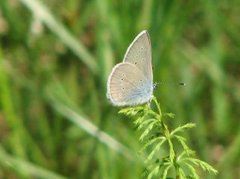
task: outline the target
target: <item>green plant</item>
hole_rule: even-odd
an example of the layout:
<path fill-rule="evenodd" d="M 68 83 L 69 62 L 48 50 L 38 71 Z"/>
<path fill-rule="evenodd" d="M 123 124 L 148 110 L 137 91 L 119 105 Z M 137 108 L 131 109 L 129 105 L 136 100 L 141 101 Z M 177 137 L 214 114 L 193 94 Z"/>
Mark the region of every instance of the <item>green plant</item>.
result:
<path fill-rule="evenodd" d="M 170 118 L 174 118 L 174 114 L 170 113 L 162 113 L 160 106 L 160 104 L 154 96 L 152 101 L 153 101 L 156 109 L 151 108 L 150 104 L 139 106 L 123 108 L 118 112 L 134 118 L 134 123 L 141 134 L 139 140 L 144 144 L 142 150 L 146 152 L 147 154 L 145 161 L 147 165 L 146 172 L 148 179 L 150 179 L 156 176 L 164 179 L 173 175 L 176 179 L 189 178 L 200 178 L 196 170 L 197 166 L 207 171 L 217 174 L 217 170 L 215 170 L 212 166 L 205 162 L 196 158 L 194 151 L 189 148 L 186 142 L 186 138 L 181 134 L 188 129 L 195 127 L 195 124 L 191 123 L 186 124 L 178 127 L 176 129 L 170 130 L 166 122 Z"/>

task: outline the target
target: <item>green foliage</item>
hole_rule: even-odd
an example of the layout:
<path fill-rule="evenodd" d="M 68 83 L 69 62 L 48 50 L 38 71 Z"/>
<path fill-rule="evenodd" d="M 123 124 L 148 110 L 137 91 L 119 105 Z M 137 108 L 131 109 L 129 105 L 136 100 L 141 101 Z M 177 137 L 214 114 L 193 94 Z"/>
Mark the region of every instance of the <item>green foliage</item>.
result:
<path fill-rule="evenodd" d="M 178 172 L 184 175 L 184 170 L 196 170 L 205 179 L 233 179 L 240 178 L 239 170 L 240 132 L 239 118 L 240 92 L 239 80 L 240 76 L 240 20 L 240 0 L 212 0 L 208 1 L 198 0 L 191 1 L 181 0 L 132 0 L 126 1 L 103 0 L 0 0 L 0 178 L 56 178 L 137 179 L 144 167 L 143 162 L 134 154 L 142 148 L 142 155 L 148 157 L 153 147 L 159 145 L 160 151 L 152 154 L 149 159 L 150 163 L 159 154 L 167 157 L 170 145 L 158 130 L 162 124 L 154 122 L 155 114 L 148 114 L 149 118 L 133 117 L 147 124 L 139 126 L 143 143 L 136 140 L 137 134 L 131 128 L 132 123 L 128 120 L 117 120 L 122 116 L 116 115 L 116 111 L 106 98 L 106 83 L 108 75 L 115 64 L 122 61 L 126 49 L 135 36 L 144 29 L 148 30 L 151 40 L 154 81 L 159 83 L 154 92 L 164 105 L 161 110 L 175 113 L 162 113 L 162 119 L 170 127 L 169 134 L 178 127 L 190 122 L 194 122 L 198 128 L 176 132 L 172 141 L 178 156 L 182 148 L 190 153 L 193 148 L 199 158 L 211 164 L 219 171 L 219 175 L 211 175 L 198 169 L 194 163 L 188 167 L 184 163 Z M 172 174 L 173 170 L 166 160 L 162 161 L 166 166 L 159 168 L 153 164 L 152 168 L 157 172 L 165 167 L 164 176 Z M 177 86 L 178 82 L 185 82 L 186 86 Z M 158 136 L 149 136 L 154 130 Z M 194 153 L 183 157 L 194 157 Z M 172 117 L 177 113 L 177 121 Z M 147 130 L 148 124 L 153 126 Z M 142 111 L 139 116 L 147 111 Z M 171 156 L 175 155 L 173 150 Z"/>
<path fill-rule="evenodd" d="M 195 127 L 194 123 L 188 123 L 169 131 L 166 118 L 169 117 L 173 118 L 175 116 L 171 113 L 162 113 L 160 106 L 155 96 L 152 100 L 157 108 L 157 112 L 151 108 L 150 103 L 147 105 L 132 107 L 125 108 L 120 110 L 119 113 L 129 116 L 134 120 L 134 123 L 141 134 L 139 139 L 143 144 L 142 151 L 144 151 L 148 154 L 145 160 L 147 174 L 147 178 L 150 179 L 155 177 L 159 177 L 165 179 L 169 177 L 171 169 L 174 169 L 175 176 L 171 177 L 184 179 L 187 178 L 193 178 L 197 179 L 200 178 L 197 171 L 196 167 L 200 167 L 205 171 L 211 172 L 217 175 L 217 170 L 207 163 L 203 161 L 196 158 L 194 153 L 188 146 L 186 142 L 186 138 L 181 135 L 188 129 Z M 177 142 L 181 145 L 180 150 L 177 146 Z M 165 150 L 165 154 L 164 156 L 161 151 Z"/>

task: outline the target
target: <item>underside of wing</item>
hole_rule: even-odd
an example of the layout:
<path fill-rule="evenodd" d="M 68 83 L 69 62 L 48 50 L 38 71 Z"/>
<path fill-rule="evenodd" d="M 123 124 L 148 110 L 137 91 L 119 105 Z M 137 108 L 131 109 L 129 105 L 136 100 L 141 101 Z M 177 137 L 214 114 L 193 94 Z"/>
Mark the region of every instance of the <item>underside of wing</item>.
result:
<path fill-rule="evenodd" d="M 136 65 L 129 63 L 125 62 L 127 63 L 121 63 L 117 65 L 113 68 L 112 72 L 109 77 L 108 82 L 107 90 L 107 95 L 110 100 L 113 104 L 113 105 L 120 106 L 124 106 L 128 105 L 128 106 L 146 103 L 146 102 L 150 100 L 152 96 L 152 84 L 145 76 L 142 71 L 139 70 L 136 66 Z"/>
<path fill-rule="evenodd" d="M 128 62 L 134 64 L 143 72 L 147 79 L 153 81 L 152 68 L 151 45 L 149 36 L 148 32 L 144 30 L 140 33 L 138 35 L 133 41 L 128 48 L 125 54 L 124 58 L 124 62 Z"/>

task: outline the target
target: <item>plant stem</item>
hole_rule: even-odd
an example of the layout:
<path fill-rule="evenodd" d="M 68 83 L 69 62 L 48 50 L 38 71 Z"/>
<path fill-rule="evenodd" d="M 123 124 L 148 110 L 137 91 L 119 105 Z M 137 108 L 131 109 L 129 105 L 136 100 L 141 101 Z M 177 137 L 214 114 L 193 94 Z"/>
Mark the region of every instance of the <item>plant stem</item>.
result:
<path fill-rule="evenodd" d="M 159 115 L 157 116 L 159 116 L 158 119 L 161 123 L 162 126 L 164 130 L 164 135 L 168 138 L 170 133 L 169 132 L 169 131 L 166 124 L 164 122 L 162 118 L 162 114 L 160 106 L 160 104 L 157 100 L 155 96 L 154 95 L 153 100 L 158 110 Z"/>
<path fill-rule="evenodd" d="M 160 104 L 157 100 L 155 96 L 153 96 L 153 100 L 158 110 L 158 112 L 161 119 L 162 116 L 162 112 L 161 111 Z"/>
<path fill-rule="evenodd" d="M 176 155 L 174 161 L 174 166 L 176 174 L 176 179 L 180 179 L 180 173 L 179 166 L 176 161 L 177 159 Z"/>
<path fill-rule="evenodd" d="M 155 96 L 154 95 L 153 100 L 157 108 L 159 114 L 156 116 L 158 116 L 158 120 L 160 121 L 163 128 L 163 134 L 166 138 L 168 142 L 169 146 L 169 153 L 170 161 L 174 164 L 171 166 L 174 166 L 176 173 L 176 179 L 179 179 L 179 167 L 177 163 L 176 162 L 176 155 L 174 149 L 173 144 L 171 140 L 170 131 L 168 129 L 167 125 L 165 124 L 163 119 L 162 118 L 162 112 L 160 107 L 160 103 L 157 100 Z"/>

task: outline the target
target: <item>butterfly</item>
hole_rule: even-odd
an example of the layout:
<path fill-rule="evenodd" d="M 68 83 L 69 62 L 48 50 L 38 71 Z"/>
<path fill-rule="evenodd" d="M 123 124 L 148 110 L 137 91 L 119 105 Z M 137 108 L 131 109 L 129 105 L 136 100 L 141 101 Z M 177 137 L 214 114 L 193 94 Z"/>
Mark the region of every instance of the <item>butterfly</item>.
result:
<path fill-rule="evenodd" d="M 133 41 L 129 46 L 125 54 L 124 58 L 122 62 L 114 66 L 108 78 L 107 87 L 107 96 L 111 103 L 115 106 L 133 106 L 146 103 L 152 99 L 153 95 L 153 79 L 152 66 L 151 47 L 150 38 L 148 33 L 145 29 L 137 35 Z"/>

